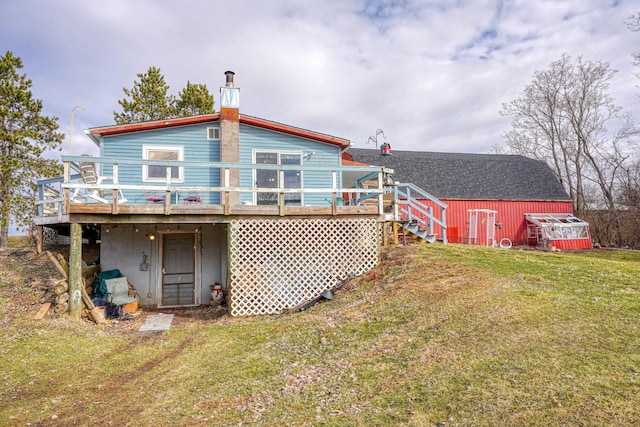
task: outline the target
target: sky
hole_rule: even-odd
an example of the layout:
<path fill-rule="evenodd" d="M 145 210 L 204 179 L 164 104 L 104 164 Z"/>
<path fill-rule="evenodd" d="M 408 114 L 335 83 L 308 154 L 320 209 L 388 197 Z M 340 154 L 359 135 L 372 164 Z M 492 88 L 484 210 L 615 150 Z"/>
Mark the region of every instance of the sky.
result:
<path fill-rule="evenodd" d="M 640 50 L 640 32 L 631 32 L 624 22 L 640 9 L 636 0 L 300 0 L 296 1 L 274 0 L 123 0 L 97 1 L 75 0 L 0 0 L 0 44 L 24 61 L 21 72 L 31 79 L 33 96 L 43 101 L 43 114 L 57 117 L 61 132 L 67 135 L 61 151 L 67 155 L 72 111 L 77 106 L 73 113 L 72 154 L 97 154 L 97 147 L 83 134 L 85 129 L 114 124 L 113 112 L 122 110 L 117 101 L 125 97 L 123 88 L 132 88 L 140 73 L 146 73 L 151 66 L 159 67 L 174 96 L 189 82 L 205 84 L 212 91 L 218 111 L 219 87 L 224 85 L 226 69 L 235 71 L 235 85 L 241 88 L 240 113 L 348 139 L 358 148 L 375 148 L 370 138 L 381 129 L 394 150 L 488 153 L 496 143 L 504 145 L 503 134 L 510 129 L 511 118 L 499 115 L 503 105 L 517 98 L 532 80 L 534 72 L 545 70 L 565 52 L 573 58 L 607 62 L 618 71 L 611 83 L 610 94 L 624 111 L 640 116 L 639 83 L 631 54 Z M 377 143 L 385 139 L 379 133 Z"/>

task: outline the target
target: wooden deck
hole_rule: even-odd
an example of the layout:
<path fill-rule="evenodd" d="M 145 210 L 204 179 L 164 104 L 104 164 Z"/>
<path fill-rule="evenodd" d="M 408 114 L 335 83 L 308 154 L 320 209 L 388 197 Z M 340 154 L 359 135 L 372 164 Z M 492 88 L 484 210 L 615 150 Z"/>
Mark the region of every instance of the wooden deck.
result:
<path fill-rule="evenodd" d="M 58 212 L 50 211 L 46 214 L 35 217 L 35 225 L 46 225 L 61 224 L 73 222 L 86 223 L 211 223 L 227 222 L 238 218 L 291 217 L 341 217 L 364 216 L 378 218 L 382 220 L 384 216 L 380 213 L 377 205 L 342 206 L 264 206 L 242 205 L 172 204 L 103 204 L 99 203 L 69 204 L 66 209 L 62 209 L 63 203 L 59 202 Z"/>
<path fill-rule="evenodd" d="M 114 214 L 112 205 L 96 204 L 87 204 L 85 205 L 71 205 L 69 209 L 69 222 L 121 223 L 212 223 L 227 222 L 237 218 L 266 217 L 332 217 L 357 216 L 379 217 L 377 206 L 297 207 L 259 206 L 248 206 L 244 205 L 232 206 L 210 205 L 170 205 L 166 207 L 162 205 L 118 205 L 117 214 Z"/>
<path fill-rule="evenodd" d="M 87 157 L 77 156 L 63 156 L 65 173 L 63 177 L 42 180 L 38 182 L 39 190 L 38 206 L 39 212 L 35 219 L 36 225 L 47 225 L 77 223 L 138 223 L 218 223 L 240 218 L 289 217 L 315 217 L 319 218 L 365 216 L 383 220 L 383 175 L 388 172 L 383 168 L 372 167 L 334 166 L 335 167 L 241 164 L 198 162 L 161 162 L 167 169 L 165 182 L 136 185 L 119 183 L 119 168 L 126 164 L 138 167 L 151 162 L 142 160 L 91 158 L 92 162 L 108 164 L 111 168 L 111 175 L 90 183 L 81 173 L 73 174 L 73 163 L 87 162 Z M 280 176 L 279 182 L 284 182 L 284 170 L 317 172 L 321 171 L 327 175 L 329 186 L 324 188 L 247 188 L 232 184 L 230 177 L 233 171 L 251 171 L 257 169 L 268 169 L 277 171 Z M 171 167 L 207 168 L 223 175 L 223 181 L 220 186 L 208 187 L 196 187 L 173 182 L 171 178 Z M 372 188 L 341 188 L 338 183 L 355 180 L 348 178 L 373 173 L 378 178 Z M 254 203 L 259 193 L 276 193 L 275 205 L 252 205 L 239 201 L 249 193 Z M 293 193 L 315 198 L 315 205 L 294 206 L 288 205 L 287 198 Z M 370 198 L 367 204 L 345 205 L 342 199 L 346 193 L 354 200 L 366 193 Z M 158 203 L 146 203 L 146 199 L 135 195 L 154 191 L 159 194 Z M 187 203 L 184 195 L 194 191 L 201 195 L 196 203 Z M 327 203 L 318 205 L 318 193 L 324 196 Z M 134 193 L 134 200 L 125 199 Z M 217 204 L 206 203 L 213 199 Z"/>

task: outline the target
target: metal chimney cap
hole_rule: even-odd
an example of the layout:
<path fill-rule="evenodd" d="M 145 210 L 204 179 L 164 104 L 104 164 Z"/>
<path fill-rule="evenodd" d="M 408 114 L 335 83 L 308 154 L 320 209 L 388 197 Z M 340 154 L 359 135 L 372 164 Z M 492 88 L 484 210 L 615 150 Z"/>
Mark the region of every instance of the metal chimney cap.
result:
<path fill-rule="evenodd" d="M 232 71 L 225 71 L 226 81 L 226 86 L 229 87 L 234 87 L 234 77 L 235 73 Z"/>

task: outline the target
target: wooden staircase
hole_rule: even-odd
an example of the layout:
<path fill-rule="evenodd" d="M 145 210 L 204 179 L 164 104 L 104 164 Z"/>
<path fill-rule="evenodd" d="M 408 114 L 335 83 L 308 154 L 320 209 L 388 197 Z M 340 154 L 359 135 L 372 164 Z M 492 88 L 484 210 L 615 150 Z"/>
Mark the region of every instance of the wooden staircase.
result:
<path fill-rule="evenodd" d="M 385 193 L 382 198 L 383 210 L 388 216 L 387 224 L 391 224 L 393 228 L 394 241 L 397 245 L 401 236 L 404 242 L 408 238 L 421 242 L 433 243 L 438 242 L 447 243 L 446 209 L 447 205 L 432 195 L 411 183 L 394 183 L 390 185 L 384 185 Z M 378 173 L 371 173 L 356 180 L 356 187 L 365 189 L 370 188 L 379 188 Z M 378 194 L 364 192 L 359 194 L 356 200 L 356 204 L 379 204 Z"/>
<path fill-rule="evenodd" d="M 407 236 L 419 242 L 434 243 L 439 242 L 445 244 L 447 243 L 446 209 L 447 205 L 430 194 L 411 183 L 396 183 L 394 187 L 394 215 L 393 226 L 395 243 L 398 243 L 401 234 L 404 242 Z"/>
<path fill-rule="evenodd" d="M 392 224 L 394 227 L 394 240 L 396 240 L 395 235 L 398 234 L 398 240 L 400 240 L 404 243 L 409 239 L 424 243 L 434 243 L 438 242 L 437 235 L 429 233 L 424 224 L 420 224 L 417 220 L 410 223 L 405 220 L 401 220 Z"/>

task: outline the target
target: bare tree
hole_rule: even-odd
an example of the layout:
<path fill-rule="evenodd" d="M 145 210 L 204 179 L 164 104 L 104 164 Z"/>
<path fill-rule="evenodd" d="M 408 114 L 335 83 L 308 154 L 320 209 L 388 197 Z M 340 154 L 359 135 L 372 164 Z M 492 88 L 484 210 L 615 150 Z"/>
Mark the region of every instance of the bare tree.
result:
<path fill-rule="evenodd" d="M 636 12 L 638 13 L 632 15 L 628 17 L 627 21 L 624 22 L 630 30 L 634 32 L 640 32 L 640 12 Z M 640 51 L 638 52 L 633 52 L 632 55 L 634 59 L 634 65 L 640 66 Z M 640 73 L 637 73 L 636 76 L 640 77 Z"/>
<path fill-rule="evenodd" d="M 636 145 L 628 150 L 631 154 L 629 165 L 626 169 L 625 173 L 619 183 L 619 203 L 622 205 L 626 215 L 623 227 L 626 231 L 625 236 L 631 247 L 640 248 L 640 149 L 637 144 L 637 139 L 640 134 L 640 130 L 636 126 L 632 125 L 628 132 L 630 136 L 636 138 Z M 625 23 L 630 31 L 636 32 L 640 32 L 640 11 L 628 17 Z M 640 51 L 632 52 L 635 66 L 640 67 Z M 640 79 L 640 71 L 635 74 Z"/>
<path fill-rule="evenodd" d="M 582 216 L 588 211 L 599 210 L 607 211 L 608 217 L 606 235 L 613 227 L 616 243 L 621 244 L 620 224 L 616 202 L 617 184 L 626 167 L 627 159 L 623 145 L 634 125 L 631 117 L 620 117 L 620 108 L 616 106 L 608 93 L 610 81 L 616 73 L 608 64 L 598 61 L 585 61 L 579 56 L 575 62 L 566 53 L 561 58 L 550 65 L 549 69 L 535 72 L 533 80 L 525 89 L 519 98 L 503 105 L 501 114 L 513 117 L 511 130 L 504 135 L 507 144 L 512 152 L 545 161 L 552 168 L 572 199 L 575 215 Z M 613 132 L 609 129 L 615 123 L 619 129 Z"/>
<path fill-rule="evenodd" d="M 629 246 L 636 248 L 640 248 L 640 161 L 637 160 L 632 163 L 630 167 L 626 169 L 624 178 L 621 180 L 621 184 L 619 197 L 620 197 L 619 203 L 623 206 L 626 213 L 623 223 L 623 227 L 625 231 L 625 236 Z"/>

